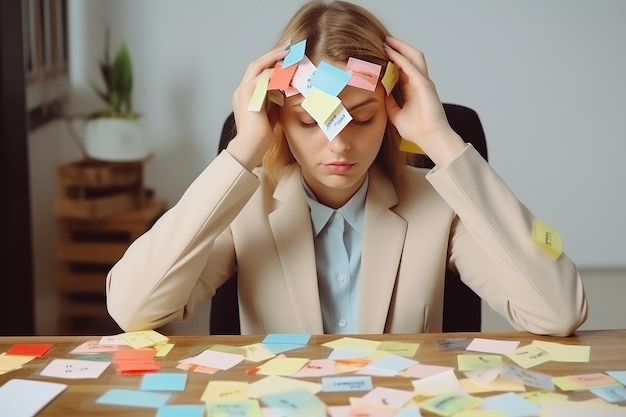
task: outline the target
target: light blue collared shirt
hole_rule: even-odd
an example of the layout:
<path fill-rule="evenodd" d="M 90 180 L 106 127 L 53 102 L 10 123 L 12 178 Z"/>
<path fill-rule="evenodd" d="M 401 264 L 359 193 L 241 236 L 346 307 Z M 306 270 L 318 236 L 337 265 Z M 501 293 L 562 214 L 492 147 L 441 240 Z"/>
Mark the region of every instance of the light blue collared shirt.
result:
<path fill-rule="evenodd" d="M 310 188 L 302 180 L 310 210 L 314 234 L 314 241 L 320 301 L 322 313 L 324 333 L 358 333 L 359 297 L 362 247 L 365 201 L 369 180 L 369 176 L 360 188 L 350 200 L 342 207 L 336 210 L 319 203 Z"/>

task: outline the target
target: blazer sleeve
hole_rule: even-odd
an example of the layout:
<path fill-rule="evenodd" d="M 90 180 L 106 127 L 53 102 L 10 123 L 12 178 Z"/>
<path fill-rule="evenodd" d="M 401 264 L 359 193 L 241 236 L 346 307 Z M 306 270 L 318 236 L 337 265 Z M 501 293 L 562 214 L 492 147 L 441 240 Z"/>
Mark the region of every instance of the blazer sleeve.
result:
<path fill-rule="evenodd" d="M 532 233 L 535 217 L 516 197 L 492 168 L 470 144 L 446 167 L 429 172 L 427 179 L 458 216 L 451 230 L 449 249 L 449 263 L 457 269 L 463 280 L 496 311 L 505 316 L 514 328 L 539 334 L 564 336 L 573 333 L 587 318 L 588 306 L 581 278 L 575 265 L 564 252 L 555 261 L 542 251 L 532 240 Z"/>
<path fill-rule="evenodd" d="M 191 314 L 196 303 L 214 295 L 216 285 L 200 276 L 208 259 L 221 258 L 222 281 L 227 279 L 236 267 L 232 238 L 229 233 L 229 225 L 259 187 L 259 179 L 236 161 L 227 151 L 222 151 L 188 188 L 177 203 L 160 218 L 151 229 L 135 240 L 109 272 L 106 279 L 107 306 L 109 313 L 122 329 L 129 331 L 155 328 L 175 319 L 182 319 Z M 212 256 L 217 241 L 222 257 Z M 220 270 L 217 266 L 213 271 Z"/>

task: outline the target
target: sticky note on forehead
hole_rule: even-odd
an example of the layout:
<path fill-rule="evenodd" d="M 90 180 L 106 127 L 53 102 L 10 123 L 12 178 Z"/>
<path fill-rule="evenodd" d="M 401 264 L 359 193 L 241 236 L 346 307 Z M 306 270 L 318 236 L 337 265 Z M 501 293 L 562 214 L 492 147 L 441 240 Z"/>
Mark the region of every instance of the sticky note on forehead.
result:
<path fill-rule="evenodd" d="M 385 72 L 381 81 L 386 91 L 387 95 L 389 95 L 393 89 L 399 78 L 399 70 L 397 66 L 390 61 L 387 64 Z"/>
<path fill-rule="evenodd" d="M 329 94 L 315 87 L 313 87 L 310 91 L 308 96 L 304 99 L 301 105 L 313 118 L 318 124 L 323 125 L 327 122 L 341 103 L 340 99 L 338 97 Z"/>
<path fill-rule="evenodd" d="M 375 90 L 382 67 L 380 65 L 351 57 L 347 61 L 346 71 L 353 74 L 348 83 L 349 85 L 371 91 Z"/>
<path fill-rule="evenodd" d="M 560 233 L 546 223 L 540 220 L 536 220 L 533 226 L 533 240 L 539 247 L 543 251 L 555 261 L 562 253 L 562 241 Z"/>
<path fill-rule="evenodd" d="M 319 89 L 331 95 L 336 96 L 343 90 L 352 76 L 352 74 L 342 70 L 332 65 L 322 61 L 318 66 L 310 81 L 311 86 Z"/>

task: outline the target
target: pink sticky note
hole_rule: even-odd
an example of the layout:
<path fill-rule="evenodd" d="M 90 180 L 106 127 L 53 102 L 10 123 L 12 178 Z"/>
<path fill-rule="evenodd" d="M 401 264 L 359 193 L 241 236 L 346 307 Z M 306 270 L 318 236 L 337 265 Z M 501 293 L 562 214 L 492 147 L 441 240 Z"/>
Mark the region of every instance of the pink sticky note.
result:
<path fill-rule="evenodd" d="M 377 88 L 376 87 L 382 67 L 380 65 L 355 58 L 350 57 L 347 64 L 346 71 L 353 74 L 347 85 L 373 91 Z"/>

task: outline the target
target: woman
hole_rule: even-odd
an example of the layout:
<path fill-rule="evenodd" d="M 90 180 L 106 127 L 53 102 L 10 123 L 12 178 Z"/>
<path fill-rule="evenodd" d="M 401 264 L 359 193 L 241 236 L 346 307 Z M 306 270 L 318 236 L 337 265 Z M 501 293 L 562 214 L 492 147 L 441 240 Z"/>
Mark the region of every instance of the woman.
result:
<path fill-rule="evenodd" d="M 422 53 L 392 36 L 377 18 L 359 6 L 339 1 L 328 4 L 315 1 L 301 6 L 284 30 L 276 48 L 250 64 L 232 99 L 237 133 L 225 151 L 221 152 L 153 228 L 135 241 L 107 276 L 107 301 L 110 314 L 124 330 L 150 329 L 191 315 L 196 304 L 212 296 L 220 285 L 237 271 L 242 334 L 289 333 L 408 333 L 441 331 L 444 274 L 447 266 L 458 271 L 465 282 L 516 328 L 540 334 L 568 335 L 581 325 L 587 317 L 587 302 L 576 266 L 563 254 L 553 261 L 531 239 L 534 218 L 480 155 L 450 128 Z M 352 120 L 331 139 L 301 94 L 285 94 L 256 111 L 249 109 L 256 88 L 291 51 L 287 45 L 306 41 L 305 56 L 318 67 L 326 64 L 345 71 L 350 58 L 380 65 L 381 70 L 396 65 L 400 79 L 389 96 L 379 81 L 372 90 L 347 84 L 337 95 Z M 399 150 L 401 137 L 418 146 L 437 164 L 432 171 L 407 166 L 405 153 Z"/>

